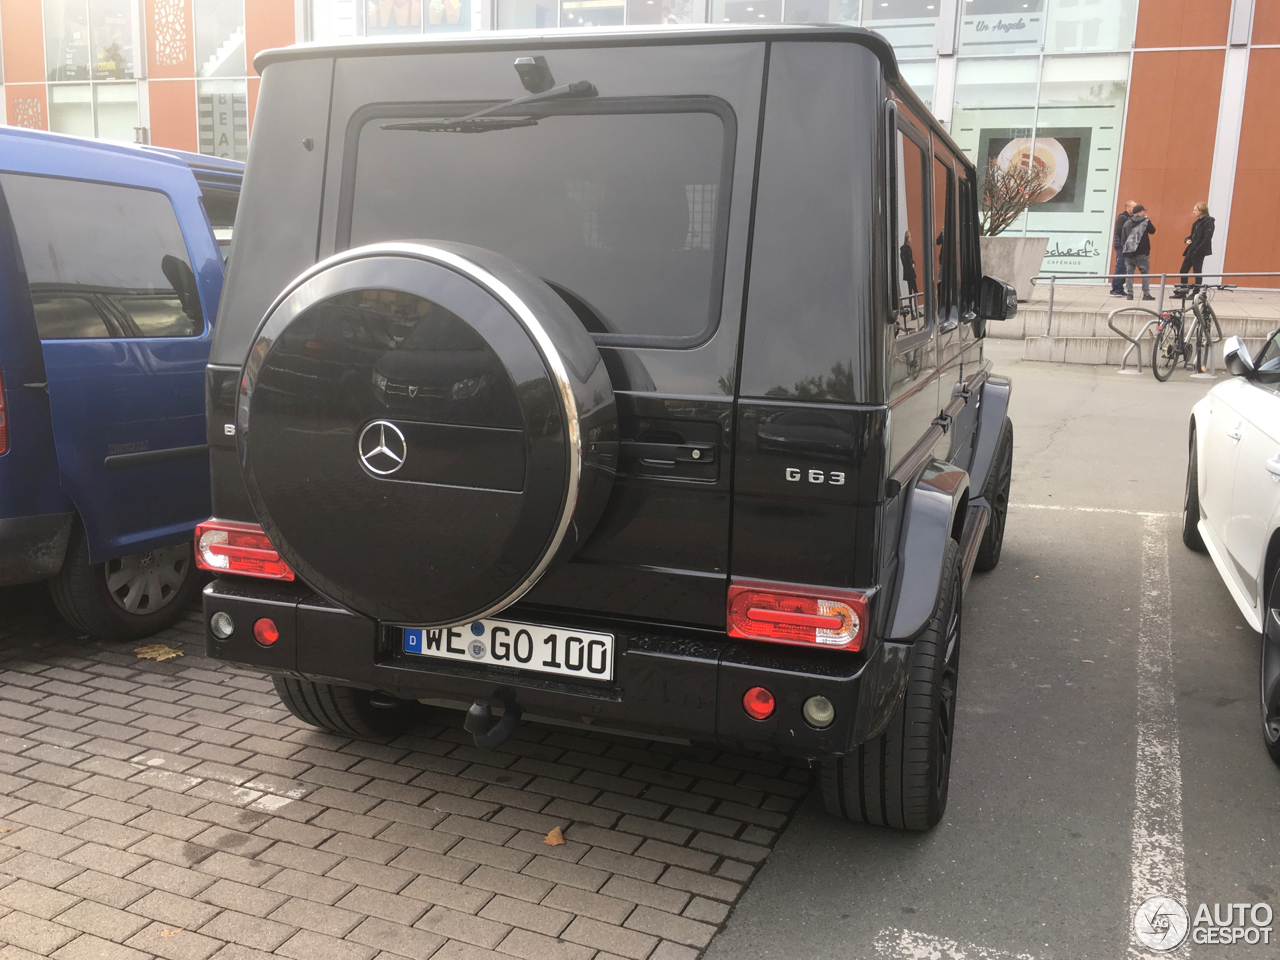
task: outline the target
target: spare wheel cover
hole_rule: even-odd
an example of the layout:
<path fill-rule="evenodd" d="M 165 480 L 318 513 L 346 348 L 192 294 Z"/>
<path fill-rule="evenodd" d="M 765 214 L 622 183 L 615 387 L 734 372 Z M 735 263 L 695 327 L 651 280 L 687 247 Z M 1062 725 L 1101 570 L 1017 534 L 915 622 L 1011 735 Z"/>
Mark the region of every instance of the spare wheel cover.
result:
<path fill-rule="evenodd" d="M 237 417 L 237 439 L 243 476 L 252 505 L 272 542 L 302 580 L 352 611 L 394 623 L 435 626 L 463 623 L 496 613 L 530 589 L 553 560 L 586 539 L 608 496 L 616 460 L 617 417 L 607 371 L 589 335 L 557 294 L 541 280 L 493 252 L 446 241 L 374 244 L 336 255 L 301 275 L 267 312 L 246 362 Z"/>

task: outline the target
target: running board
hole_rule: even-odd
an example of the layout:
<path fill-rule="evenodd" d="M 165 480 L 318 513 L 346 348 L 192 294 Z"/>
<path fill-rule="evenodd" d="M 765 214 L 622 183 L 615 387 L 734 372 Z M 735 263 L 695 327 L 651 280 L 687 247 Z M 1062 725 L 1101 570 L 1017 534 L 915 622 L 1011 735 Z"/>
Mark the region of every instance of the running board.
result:
<path fill-rule="evenodd" d="M 984 503 L 975 503 L 971 501 L 968 506 L 966 518 L 962 535 L 961 550 L 963 561 L 963 588 L 967 588 L 981 543 L 990 518 L 990 507 Z"/>

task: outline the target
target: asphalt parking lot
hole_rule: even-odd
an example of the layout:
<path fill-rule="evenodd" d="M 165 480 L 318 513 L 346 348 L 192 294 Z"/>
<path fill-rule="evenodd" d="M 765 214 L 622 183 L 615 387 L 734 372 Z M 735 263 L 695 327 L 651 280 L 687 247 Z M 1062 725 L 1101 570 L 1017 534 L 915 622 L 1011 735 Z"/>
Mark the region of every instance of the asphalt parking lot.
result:
<path fill-rule="evenodd" d="M 39 587 L 0 591 L 0 945 L 0 960 L 52 955 L 60 960 L 312 958 L 663 960 L 778 958 L 1119 958 L 1128 952 L 1132 902 L 1158 890 L 1192 903 L 1268 903 L 1280 911 L 1280 775 L 1261 746 L 1256 703 L 1258 638 L 1247 629 L 1207 557 L 1185 551 L 1178 536 L 1188 410 L 1208 385 L 1179 374 L 1168 384 L 1091 368 L 1021 363 L 1018 347 L 993 343 L 999 369 L 1015 376 L 1015 500 L 1000 568 L 971 582 L 966 603 L 957 742 L 948 815 L 931 834 L 910 837 L 827 818 L 804 767 L 762 757 L 527 724 L 497 753 L 477 752 L 454 717 L 429 714 L 413 735 L 388 743 L 348 742 L 296 724 L 260 677 L 203 659 L 198 614 L 155 640 L 184 654 L 158 664 L 125 647 L 89 641 L 60 626 Z M 1184 947 L 1177 957 L 1271 957 L 1276 946 Z M 557 826 L 567 842 L 550 847 L 544 837 Z"/>

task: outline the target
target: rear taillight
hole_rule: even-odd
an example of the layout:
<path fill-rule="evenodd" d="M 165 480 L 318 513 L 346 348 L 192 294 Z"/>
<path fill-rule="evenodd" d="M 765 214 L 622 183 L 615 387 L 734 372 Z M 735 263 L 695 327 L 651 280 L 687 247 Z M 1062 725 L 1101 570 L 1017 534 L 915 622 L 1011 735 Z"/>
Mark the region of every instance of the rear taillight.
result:
<path fill-rule="evenodd" d="M 855 652 L 862 648 L 867 627 L 868 601 L 866 594 L 855 591 L 830 588 L 813 588 L 770 582 L 738 580 L 732 583 L 728 591 L 727 632 L 732 637 L 814 646 Z"/>
<path fill-rule="evenodd" d="M 212 519 L 198 525 L 195 532 L 197 567 L 212 571 L 281 580 L 294 580 L 294 573 L 268 539 L 261 526 L 257 524 Z"/>
<path fill-rule="evenodd" d="M 4 372 L 0 371 L 0 455 L 5 454 L 9 447 L 9 437 L 7 413 L 4 388 L 3 373 Z"/>

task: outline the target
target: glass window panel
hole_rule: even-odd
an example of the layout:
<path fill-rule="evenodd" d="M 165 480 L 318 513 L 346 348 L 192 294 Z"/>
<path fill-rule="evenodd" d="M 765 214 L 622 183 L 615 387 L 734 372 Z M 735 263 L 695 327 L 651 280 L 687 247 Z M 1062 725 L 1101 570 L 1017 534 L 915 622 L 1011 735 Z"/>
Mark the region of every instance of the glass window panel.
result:
<path fill-rule="evenodd" d="M 1046 53 L 1085 51 L 1122 50 L 1131 48 L 1134 36 L 1137 0 L 1050 0 L 1045 45 Z"/>
<path fill-rule="evenodd" d="M 963 0 L 960 7 L 959 52 L 970 55 L 1013 54 L 1039 52 L 1044 32 L 1046 0 Z"/>
<path fill-rule="evenodd" d="M 771 23 L 782 22 L 782 0 L 713 0 L 712 13 L 712 22 L 757 23 Z"/>
<path fill-rule="evenodd" d="M 199 77 L 242 77 L 246 75 L 244 0 L 195 0 L 195 43 Z"/>
<path fill-rule="evenodd" d="M 936 61 L 931 59 L 927 61 L 899 63 L 899 69 L 903 78 L 912 89 L 932 111 L 933 105 L 933 94 L 936 77 Z"/>
<path fill-rule="evenodd" d="M 884 35 L 892 44 L 899 59 L 932 57 L 936 49 L 937 29 L 940 0 L 865 0 L 862 13 L 863 25 Z"/>
<path fill-rule="evenodd" d="M 349 218 L 350 245 L 432 235 L 478 245 L 505 255 L 569 294 L 566 298 L 593 332 L 664 336 L 698 336 L 719 316 L 716 265 L 723 256 L 723 153 L 726 133 L 722 119 L 712 112 L 556 114 L 557 104 L 547 103 L 534 124 L 476 134 L 388 130 L 382 117 L 369 118 L 361 130 Z M 420 116 L 433 116 L 431 104 L 422 104 Z"/>
<path fill-rule="evenodd" d="M 87 84 L 64 85 L 58 84 L 49 86 L 49 111 L 50 131 L 92 138 L 95 135 L 91 86 Z"/>
<path fill-rule="evenodd" d="M 933 214 L 932 221 L 933 241 L 932 245 L 933 253 L 937 258 L 935 309 L 940 324 L 958 320 L 957 294 L 958 286 L 958 267 L 955 246 L 955 224 L 954 220 L 955 192 L 950 163 L 935 156 L 933 167 Z"/>
<path fill-rule="evenodd" d="M 136 82 L 94 84 L 97 132 L 98 138 L 127 142 L 135 142 L 138 123 L 138 95 Z"/>
<path fill-rule="evenodd" d="M 354 37 L 359 34 L 358 18 L 360 5 L 359 0 L 309 0 L 311 39 L 326 42 Z"/>
<path fill-rule="evenodd" d="M 133 0 L 90 0 L 89 7 L 93 59 L 91 64 L 94 79 L 129 79 L 134 77 L 134 47 Z"/>
<path fill-rule="evenodd" d="M 1128 55 L 1045 58 L 1032 162 L 1053 169 L 1053 179 L 1026 216 L 1028 233 L 1050 237 L 1043 272 L 1088 274 L 1107 273 L 1114 213 L 1117 168 L 1129 65 Z M 1020 153 L 1030 161 L 1032 154 L 1029 146 L 1023 146 Z"/>
<path fill-rule="evenodd" d="M 618 26 L 624 24 L 624 0 L 561 0 L 561 27 Z"/>
<path fill-rule="evenodd" d="M 896 216 L 896 245 L 898 260 L 898 316 L 896 322 L 897 336 L 905 336 L 927 328 L 927 311 L 923 291 L 927 288 L 926 227 L 924 222 L 926 161 L 924 153 L 916 143 L 897 131 Z"/>
<path fill-rule="evenodd" d="M 1031 136 L 1034 122 L 1039 70 L 1039 58 L 1006 59 L 983 59 L 958 61 L 951 134 L 956 143 L 977 166 L 979 175 L 977 190 L 980 199 L 988 163 L 998 160 L 1012 141 Z M 1022 233 L 1025 219 L 1021 217 L 1004 232 L 1011 235 Z"/>
<path fill-rule="evenodd" d="M 44 0 L 44 18 L 47 78 L 51 81 L 74 80 L 88 80 L 91 76 L 91 47 L 88 16 L 88 6 L 86 0 Z"/>
<path fill-rule="evenodd" d="M 33 302 L 46 318 L 47 336 L 98 337 L 103 331 L 91 314 L 96 312 L 113 337 L 197 336 L 205 329 L 196 284 L 176 216 L 168 198 L 160 192 L 97 183 L 2 173 L 0 179 L 14 223 Z"/>
<path fill-rule="evenodd" d="M 240 160 L 247 159 L 248 135 L 246 80 L 211 80 L 197 82 L 199 153 Z"/>
<path fill-rule="evenodd" d="M 859 24 L 861 0 L 786 0 L 784 12 L 785 22 L 806 23 L 840 23 Z"/>
<path fill-rule="evenodd" d="M 470 30 L 471 4 L 468 0 L 422 0 L 424 30 L 428 32 Z M 418 0 L 410 0 L 411 5 Z"/>
<path fill-rule="evenodd" d="M 499 29 L 534 29 L 552 28 L 558 25 L 558 11 L 554 0 L 498 0 L 497 17 Z"/>
<path fill-rule="evenodd" d="M 626 19 L 628 24 L 665 24 L 670 25 L 696 23 L 704 23 L 706 19 L 706 5 L 704 0 L 627 0 L 626 9 Z"/>

